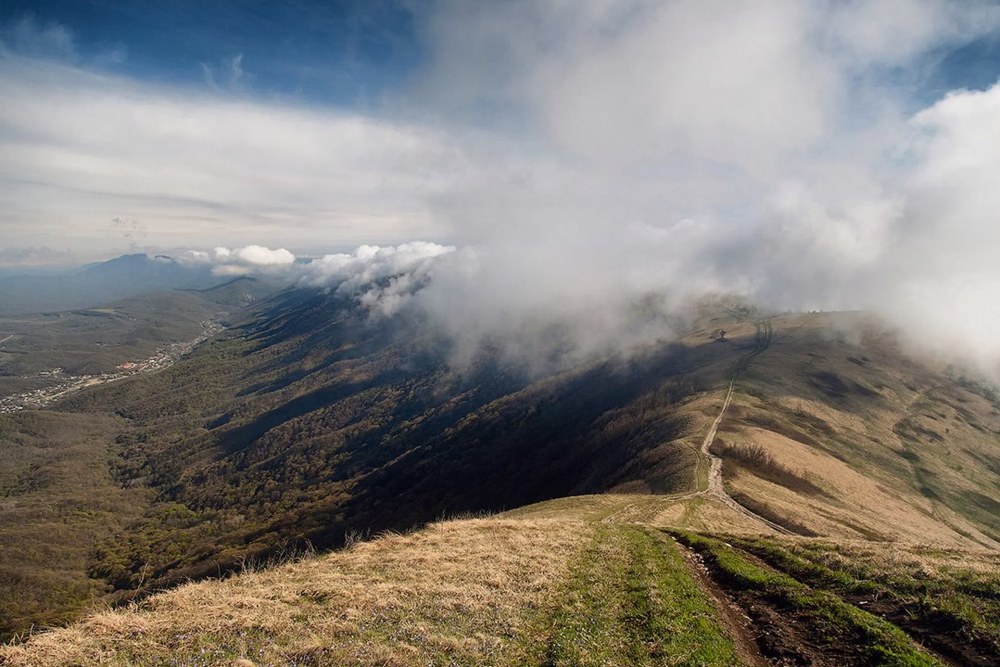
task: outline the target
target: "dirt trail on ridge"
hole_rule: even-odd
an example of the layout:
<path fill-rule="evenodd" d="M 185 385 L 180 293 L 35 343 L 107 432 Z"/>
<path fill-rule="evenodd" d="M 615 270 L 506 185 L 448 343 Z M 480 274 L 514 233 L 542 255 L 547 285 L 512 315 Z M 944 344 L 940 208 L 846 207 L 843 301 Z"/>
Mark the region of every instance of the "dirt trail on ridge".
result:
<path fill-rule="evenodd" d="M 771 345 L 773 334 L 771 319 L 767 319 L 756 323 L 755 349 L 739 359 L 734 368 L 733 375 L 727 389 L 722 409 L 712 424 L 702 443 L 700 451 L 708 459 L 710 464 L 707 489 L 691 496 L 710 496 L 716 498 L 735 511 L 781 534 L 794 535 L 791 531 L 751 511 L 732 498 L 724 488 L 722 476 L 722 459 L 709 451 L 714 442 L 719 428 L 731 403 L 736 382 L 747 370 L 752 359 L 766 350 Z"/>

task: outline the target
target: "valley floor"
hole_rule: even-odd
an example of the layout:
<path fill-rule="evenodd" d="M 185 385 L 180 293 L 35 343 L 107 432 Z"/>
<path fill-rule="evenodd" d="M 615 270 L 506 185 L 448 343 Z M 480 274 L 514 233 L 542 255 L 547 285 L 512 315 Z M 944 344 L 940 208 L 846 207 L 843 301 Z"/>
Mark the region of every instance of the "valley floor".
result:
<path fill-rule="evenodd" d="M 201 322 L 203 330 L 198 336 L 188 341 L 172 343 L 160 348 L 147 358 L 122 363 L 117 366 L 115 372 L 106 372 L 98 374 L 65 375 L 62 368 L 57 368 L 14 379 L 41 385 L 26 391 L 0 396 L 0 414 L 8 414 L 26 410 L 38 410 L 89 387 L 116 382 L 140 374 L 158 371 L 168 367 L 190 352 L 194 347 L 222 331 L 225 327 L 211 319 Z"/>
<path fill-rule="evenodd" d="M 760 535 L 715 535 L 712 526 L 733 528 L 732 511 L 717 499 L 606 495 L 560 499 L 491 517 L 444 521 L 407 535 L 389 534 L 336 552 L 216 581 L 194 583 L 149 598 L 131 608 L 98 612 L 68 628 L 38 634 L 24 643 L 0 648 L 0 662 L 10 665 L 138 664 L 143 665 L 748 665 L 994 665 L 1000 657 L 1000 554 L 991 551 L 951 550 Z M 680 527 L 700 527 L 699 535 Z"/>

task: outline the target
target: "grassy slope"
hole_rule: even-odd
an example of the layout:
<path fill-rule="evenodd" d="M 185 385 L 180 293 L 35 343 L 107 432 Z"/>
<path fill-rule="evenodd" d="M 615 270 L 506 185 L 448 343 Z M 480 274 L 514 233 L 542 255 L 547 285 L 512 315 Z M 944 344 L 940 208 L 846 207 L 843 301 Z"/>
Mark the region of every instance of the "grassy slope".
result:
<path fill-rule="evenodd" d="M 625 496 L 562 499 L 496 517 L 445 521 L 408 535 L 390 534 L 348 549 L 264 570 L 251 569 L 231 579 L 194 583 L 157 595 L 125 610 L 97 611 L 77 625 L 37 635 L 25 644 L 0 648 L 0 659 L 9 665 L 89 665 L 89 664 L 190 665 L 763 665 L 740 653 L 720 620 L 718 604 L 708 597 L 671 535 L 641 524 L 606 523 L 637 500 Z M 817 665 L 882 665 L 887 667 L 935 667 L 947 663 L 922 649 L 899 626 L 852 603 L 835 586 L 802 572 L 774 569 L 756 558 L 748 548 L 753 544 L 787 552 L 829 548 L 829 543 L 775 538 L 733 544 L 689 533 L 674 533 L 703 556 L 712 576 L 739 609 L 760 623 L 750 629 L 769 659 L 798 664 L 805 659 Z M 924 575 L 941 585 L 967 586 L 975 558 L 989 558 L 985 553 L 955 552 L 935 555 L 937 570 L 948 576 Z M 894 576 L 892 568 L 850 551 L 837 552 L 845 567 L 870 568 L 867 577 Z M 1000 583 L 988 578 L 981 569 L 991 561 L 979 561 L 978 589 L 983 596 L 1000 592 Z M 668 502 L 662 498 L 648 499 L 661 508 Z"/>
<path fill-rule="evenodd" d="M 919 363 L 901 351 L 894 338 L 861 314 L 816 314 L 774 318 L 774 344 L 751 362 L 748 372 L 737 384 L 737 394 L 721 428 L 716 450 L 727 453 L 724 471 L 727 487 L 742 503 L 802 534 L 836 536 L 848 539 L 905 540 L 955 545 L 1000 547 L 1000 447 L 1000 400 L 944 365 L 928 361 Z M 762 448 L 777 467 L 767 470 L 740 462 L 734 453 L 753 447 Z"/>
<path fill-rule="evenodd" d="M 91 664 L 100 661 L 122 664 L 229 664 L 241 658 L 256 664 L 463 665 L 495 664 L 518 665 L 738 665 L 732 642 L 723 634 L 711 604 L 700 593 L 673 544 L 636 527 L 601 526 L 572 520 L 494 519 L 441 522 L 413 535 L 390 535 L 337 553 L 223 581 L 189 585 L 154 597 L 130 610 L 98 613 L 77 626 L 37 636 L 25 646 L 0 649 L 6 664 Z"/>
<path fill-rule="evenodd" d="M 534 664 L 563 666 L 623 664 L 737 665 L 734 643 L 724 635 L 712 605 L 702 594 L 686 568 L 677 548 L 654 533 L 635 526 L 600 525 L 592 542 L 584 548 L 572 564 L 570 579 L 558 589 L 553 613 L 542 623 L 547 639 L 543 645 L 536 645 Z"/>

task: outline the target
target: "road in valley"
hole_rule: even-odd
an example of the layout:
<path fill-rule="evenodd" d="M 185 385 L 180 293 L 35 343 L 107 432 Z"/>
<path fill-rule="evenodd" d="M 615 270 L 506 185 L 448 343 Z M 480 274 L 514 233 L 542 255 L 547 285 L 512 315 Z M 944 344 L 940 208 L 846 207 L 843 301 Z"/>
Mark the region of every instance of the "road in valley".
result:
<path fill-rule="evenodd" d="M 40 409 L 46 407 L 56 401 L 90 386 L 112 383 L 139 374 L 157 371 L 168 367 L 187 354 L 198 344 L 221 332 L 225 327 L 213 320 L 202 322 L 203 332 L 192 340 L 171 344 L 159 349 L 149 358 L 119 365 L 115 372 L 90 375 L 64 375 L 61 369 L 53 369 L 22 378 L 52 380 L 55 384 L 0 398 L 0 414 L 8 414 L 25 410 Z"/>

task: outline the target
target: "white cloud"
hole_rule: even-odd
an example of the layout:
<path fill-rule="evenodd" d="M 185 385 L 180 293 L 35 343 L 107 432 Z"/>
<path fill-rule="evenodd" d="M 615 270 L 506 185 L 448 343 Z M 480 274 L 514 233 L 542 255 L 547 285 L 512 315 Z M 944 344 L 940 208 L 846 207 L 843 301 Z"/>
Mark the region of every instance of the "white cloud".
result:
<path fill-rule="evenodd" d="M 336 294 L 354 298 L 364 307 L 380 315 L 390 315 L 396 312 L 419 290 L 426 285 L 437 259 L 455 251 L 455 247 L 428 242 L 412 242 L 393 247 L 362 245 L 352 253 L 330 254 L 304 265 L 303 285 L 330 287 Z"/>
<path fill-rule="evenodd" d="M 0 199 L 5 205 L 0 213 L 0 230 L 27 240 L 39 232 L 27 219 L 70 219 L 76 235 L 89 235 L 90 246 L 108 245 L 107 219 L 122 217 L 142 219 L 147 228 L 146 243 L 164 246 L 187 245 L 195 234 L 200 244 L 223 243 L 241 235 L 274 244 L 339 245 L 358 241 L 441 236 L 444 228 L 430 218 L 427 200 L 450 185 L 460 171 L 461 155 L 445 134 L 413 125 L 397 124 L 358 115 L 255 102 L 206 92 L 156 87 L 71 67 L 7 55 L 0 64 Z"/>
<path fill-rule="evenodd" d="M 211 252 L 198 250 L 189 250 L 179 254 L 178 261 L 190 264 L 210 264 L 215 275 L 240 275 L 257 272 L 282 274 L 290 280 L 297 277 L 292 269 L 297 257 L 285 248 L 272 249 L 258 245 L 249 245 L 244 247 L 232 249 L 221 246 L 214 248 Z"/>
<path fill-rule="evenodd" d="M 735 291 L 778 308 L 872 308 L 927 340 L 972 354 L 988 368 L 1000 364 L 1000 344 L 983 334 L 1000 324 L 1000 307 L 986 296 L 1000 278 L 997 261 L 1000 91 L 957 91 L 929 107 L 912 93 L 942 53 L 997 31 L 1000 9 L 988 2 L 939 0 L 870 0 L 803 2 L 792 0 L 582 0 L 536 3 L 469 3 L 441 0 L 421 27 L 428 57 L 409 89 L 386 95 L 397 116 L 343 113 L 210 92 L 163 88 L 7 54 L 0 66 L 0 228 L 21 245 L 42 245 L 59 233 L 70 238 L 93 221 L 130 217 L 143 220 L 150 243 L 221 248 L 190 257 L 229 272 L 252 267 L 303 272 L 308 283 L 328 286 L 384 315 L 409 305 L 424 307 L 468 355 L 483 339 L 537 361 L 559 348 L 575 359 L 672 335 L 668 316 L 687 300 L 713 291 Z M 274 246 L 377 243 L 300 266 Z M 226 76 L 236 83 L 245 79 L 239 59 L 228 62 Z M 397 244 L 411 238 L 446 239 L 456 247 L 434 244 Z M 265 244 L 230 250 L 235 238 Z"/>
<path fill-rule="evenodd" d="M 454 280 L 436 280 L 422 297 L 458 338 L 501 332 L 510 340 L 541 320 L 574 322 L 567 335 L 570 348 L 601 350 L 632 334 L 625 305 L 651 292 L 663 296 L 668 313 L 687 297 L 717 290 L 739 292 L 778 308 L 873 308 L 928 342 L 972 352 L 994 371 L 1000 370 L 1000 344 L 965 329 L 992 330 L 1000 307 L 983 301 L 980 287 L 1000 276 L 995 257 L 998 166 L 991 92 L 954 94 L 911 120 L 912 86 L 942 52 L 997 30 L 1000 9 L 990 3 L 913 0 L 829 2 L 679 0 L 671 3 L 585 1 L 528 5 L 495 4 L 470 10 L 451 4 L 429 25 L 438 64 L 421 81 L 424 98 L 466 123 L 486 109 L 503 109 L 535 149 L 528 154 L 472 153 L 480 168 L 469 175 L 462 188 L 437 201 L 439 214 L 455 222 L 459 241 L 481 249 L 474 262 L 452 266 Z M 970 304 L 947 342 L 929 321 L 960 303 Z M 933 300 L 955 290 L 947 308 L 936 309 Z"/>
<path fill-rule="evenodd" d="M 239 249 L 233 253 L 239 261 L 247 264 L 261 266 L 284 266 L 293 264 L 295 260 L 295 255 L 283 248 L 272 250 L 268 248 L 256 245 L 250 245 Z"/>

